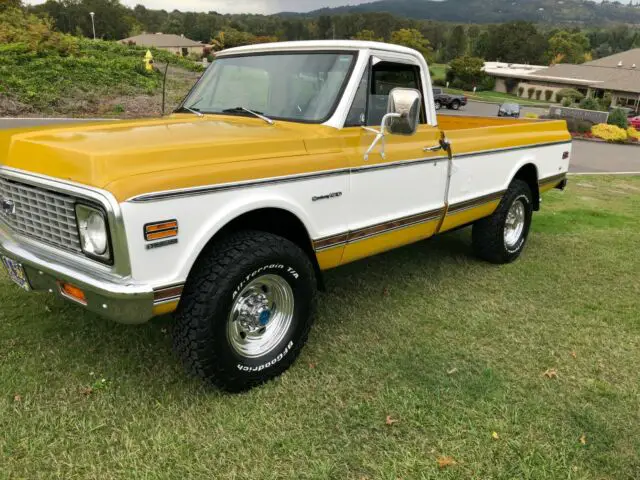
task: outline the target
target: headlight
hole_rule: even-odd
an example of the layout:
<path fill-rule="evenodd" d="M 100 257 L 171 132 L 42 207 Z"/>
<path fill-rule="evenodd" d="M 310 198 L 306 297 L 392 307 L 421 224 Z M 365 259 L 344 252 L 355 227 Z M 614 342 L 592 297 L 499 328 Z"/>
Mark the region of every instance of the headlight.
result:
<path fill-rule="evenodd" d="M 81 245 L 84 253 L 88 256 L 104 262 L 109 262 L 111 259 L 111 254 L 109 246 L 109 238 L 105 216 L 101 209 L 81 204 L 76 204 L 76 214 Z"/>

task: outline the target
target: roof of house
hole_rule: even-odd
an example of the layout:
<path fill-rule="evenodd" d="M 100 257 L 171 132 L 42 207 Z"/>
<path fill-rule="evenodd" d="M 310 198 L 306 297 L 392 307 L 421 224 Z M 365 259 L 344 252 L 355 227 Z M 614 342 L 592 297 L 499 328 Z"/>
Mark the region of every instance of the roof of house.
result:
<path fill-rule="evenodd" d="M 486 70 L 490 75 L 516 78 L 527 80 L 545 81 L 570 85 L 579 85 L 606 90 L 628 92 L 640 94 L 640 49 L 635 49 L 579 65 L 569 64 L 558 64 L 529 73 L 518 71 L 492 69 Z"/>
<path fill-rule="evenodd" d="M 636 68 L 640 68 L 640 48 L 636 48 L 628 51 L 616 54 L 603 58 L 585 63 L 585 65 L 590 66 L 611 67 L 633 69 L 633 65 L 636 65 Z"/>
<path fill-rule="evenodd" d="M 558 64 L 537 72 L 532 76 L 539 80 L 548 80 L 557 81 L 560 83 L 570 83 L 574 81 L 579 84 L 583 84 L 599 89 L 640 93 L 640 71 L 639 69 L 604 66 L 586 65 Z"/>
<path fill-rule="evenodd" d="M 145 33 L 140 35 L 120 40 L 121 43 L 131 43 L 138 45 L 149 47 L 165 48 L 169 47 L 178 48 L 195 47 L 204 46 L 199 42 L 193 41 L 183 36 L 172 34 L 164 34 L 160 33 L 152 34 Z"/>

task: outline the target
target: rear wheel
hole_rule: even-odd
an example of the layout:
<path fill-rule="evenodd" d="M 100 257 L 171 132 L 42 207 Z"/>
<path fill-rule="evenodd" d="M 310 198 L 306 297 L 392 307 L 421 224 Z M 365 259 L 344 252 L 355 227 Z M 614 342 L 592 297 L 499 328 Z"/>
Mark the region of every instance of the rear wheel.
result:
<path fill-rule="evenodd" d="M 451 104 L 451 108 L 454 110 L 459 110 L 461 105 L 459 101 L 458 100 L 454 100 Z"/>
<path fill-rule="evenodd" d="M 225 390 L 237 392 L 249 389 L 283 373 L 296 359 L 307 339 L 312 323 L 312 311 L 316 287 L 314 270 L 308 257 L 300 248 L 288 240 L 268 233 L 247 231 L 234 234 L 212 246 L 207 254 L 203 255 L 188 281 L 176 315 L 174 342 L 176 351 L 191 372 Z"/>
<path fill-rule="evenodd" d="M 516 179 L 511 184 L 495 212 L 490 216 L 475 223 L 473 227 L 472 239 L 475 252 L 479 257 L 492 263 L 501 264 L 512 262 L 518 258 L 524 249 L 530 228 L 533 210 L 532 194 L 530 188 L 524 181 Z"/>

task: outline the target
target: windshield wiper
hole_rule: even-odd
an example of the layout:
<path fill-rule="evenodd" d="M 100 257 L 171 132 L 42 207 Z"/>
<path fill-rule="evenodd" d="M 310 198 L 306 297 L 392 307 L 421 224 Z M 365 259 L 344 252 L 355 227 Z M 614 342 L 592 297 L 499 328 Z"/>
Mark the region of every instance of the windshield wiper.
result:
<path fill-rule="evenodd" d="M 205 115 L 199 111 L 201 110 L 189 107 L 183 105 L 183 106 L 176 110 L 176 112 L 187 111 L 192 113 L 198 116 L 198 117 L 202 117 Z"/>
<path fill-rule="evenodd" d="M 271 125 L 274 125 L 275 123 L 273 120 L 267 117 L 261 112 L 253 111 L 245 107 L 236 107 L 232 108 L 229 108 L 222 111 L 222 113 L 238 113 L 245 112 L 250 114 L 262 120 Z"/>

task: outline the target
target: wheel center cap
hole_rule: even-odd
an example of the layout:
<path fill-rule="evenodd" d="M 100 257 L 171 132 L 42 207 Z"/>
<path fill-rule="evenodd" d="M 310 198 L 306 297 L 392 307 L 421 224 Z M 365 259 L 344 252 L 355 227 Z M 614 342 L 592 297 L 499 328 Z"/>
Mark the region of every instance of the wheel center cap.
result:
<path fill-rule="evenodd" d="M 261 312 L 258 319 L 261 326 L 266 326 L 269 322 L 271 319 L 272 314 L 270 310 L 266 309 Z"/>

